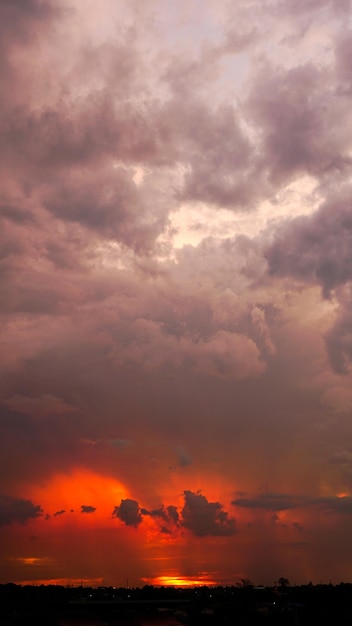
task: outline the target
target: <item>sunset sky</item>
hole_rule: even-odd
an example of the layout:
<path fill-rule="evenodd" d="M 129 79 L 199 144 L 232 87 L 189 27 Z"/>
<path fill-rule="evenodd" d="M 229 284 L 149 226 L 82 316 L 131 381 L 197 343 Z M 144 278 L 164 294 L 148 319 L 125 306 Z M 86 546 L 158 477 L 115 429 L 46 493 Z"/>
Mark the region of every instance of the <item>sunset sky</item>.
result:
<path fill-rule="evenodd" d="M 347 0 L 0 0 L 0 395 L 0 582 L 142 586 L 146 584 L 236 584 L 242 577 L 269 586 L 282 576 L 292 583 L 352 581 L 352 9 Z"/>

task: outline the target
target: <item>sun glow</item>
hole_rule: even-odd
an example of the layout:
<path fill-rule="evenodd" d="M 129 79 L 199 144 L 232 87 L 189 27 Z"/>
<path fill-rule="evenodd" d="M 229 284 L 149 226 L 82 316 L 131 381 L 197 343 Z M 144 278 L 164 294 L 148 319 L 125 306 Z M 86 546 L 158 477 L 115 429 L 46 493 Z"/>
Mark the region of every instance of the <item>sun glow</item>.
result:
<path fill-rule="evenodd" d="M 161 586 L 184 587 L 192 587 L 208 585 L 211 586 L 216 586 L 217 582 L 210 578 L 206 575 L 196 578 L 186 578 L 179 576 L 159 576 L 155 578 L 146 580 L 144 579 L 145 582 L 154 586 Z"/>
<path fill-rule="evenodd" d="M 78 469 L 69 474 L 59 474 L 52 476 L 46 483 L 32 490 L 32 499 L 40 503 L 47 519 L 55 520 L 55 524 L 59 520 L 70 520 L 70 523 L 76 523 L 78 518 L 80 524 L 107 525 L 117 525 L 112 518 L 112 512 L 115 506 L 120 504 L 121 499 L 128 497 L 128 493 L 126 489 L 117 479 L 93 473 L 84 469 Z"/>

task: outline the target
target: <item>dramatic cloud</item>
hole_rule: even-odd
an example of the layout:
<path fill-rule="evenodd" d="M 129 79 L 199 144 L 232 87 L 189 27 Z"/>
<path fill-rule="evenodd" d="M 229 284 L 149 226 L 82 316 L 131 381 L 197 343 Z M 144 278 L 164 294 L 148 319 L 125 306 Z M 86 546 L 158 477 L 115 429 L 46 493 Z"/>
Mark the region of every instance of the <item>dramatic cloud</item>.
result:
<path fill-rule="evenodd" d="M 237 531 L 234 519 L 230 518 L 219 502 L 209 502 L 206 497 L 199 493 L 194 493 L 190 491 L 186 490 L 184 494 L 185 503 L 181 513 L 182 517 L 182 523 L 183 527 L 189 530 L 198 537 L 211 536 L 227 536 L 235 534 Z"/>
<path fill-rule="evenodd" d="M 264 509 L 268 511 L 282 511 L 292 509 L 312 508 L 315 507 L 323 509 L 327 512 L 352 513 L 352 497 L 348 496 L 332 497 L 334 496 L 322 497 L 296 496 L 288 494 L 263 493 L 254 498 L 238 498 L 231 503 L 235 506 L 251 509 Z"/>
<path fill-rule="evenodd" d="M 142 521 L 142 517 L 140 508 L 138 502 L 134 500 L 130 499 L 121 500 L 120 506 L 115 506 L 113 513 L 113 517 L 119 518 L 122 521 L 128 526 L 138 527 L 138 526 Z"/>
<path fill-rule="evenodd" d="M 288 70 L 274 70 L 270 67 L 263 67 L 258 76 L 254 90 L 248 101 L 248 106 L 254 120 L 262 129 L 262 142 L 260 146 L 264 163 L 272 180 L 275 184 L 286 182 L 299 174 L 306 173 L 324 178 L 329 174 L 342 171 L 350 166 L 351 134 L 343 132 L 342 127 L 334 131 L 333 122 L 337 115 L 343 111 L 344 103 L 337 98 L 332 100 L 330 92 L 322 90 L 323 78 L 327 71 L 306 63 Z"/>
<path fill-rule="evenodd" d="M 233 584 L 243 578 L 271 584 L 279 572 L 298 582 L 348 579 L 352 550 L 350 535 L 352 465 L 348 442 L 352 440 L 352 82 L 350 0 L 0 0 L 0 492 L 4 530 L 1 547 L 0 581 L 39 582 L 65 579 L 71 585 L 86 578 L 102 584 L 136 586 L 161 580 L 205 580 Z M 47 559 L 39 581 L 37 569 L 22 560 L 34 551 L 22 523 L 28 519 L 37 537 L 35 559 Z"/>
<path fill-rule="evenodd" d="M 5 495 L 0 495 L 0 524 L 3 525 L 17 523 L 24 524 L 31 519 L 40 517 L 43 513 L 43 511 L 40 505 L 34 505 L 30 500 L 26 500 Z"/>
<path fill-rule="evenodd" d="M 299 217 L 284 225 L 279 229 L 274 241 L 266 253 L 270 271 L 273 275 L 288 276 L 304 281 L 321 284 L 324 296 L 329 297 L 331 290 L 347 283 L 352 280 L 352 236 L 351 187 L 336 192 L 317 212 L 310 216 Z"/>
<path fill-rule="evenodd" d="M 162 324 L 143 319 L 139 319 L 134 322 L 132 330 L 134 340 L 123 350 L 118 350 L 115 362 L 119 366 L 129 362 L 140 364 L 147 370 L 156 370 L 166 365 L 170 365 L 180 369 L 190 363 L 196 371 L 213 376 L 242 379 L 252 375 L 258 375 L 264 371 L 265 365 L 261 360 L 259 350 L 253 341 L 242 335 L 221 330 L 205 340 L 198 340 L 187 337 L 178 337 L 173 334 L 165 332 Z"/>
<path fill-rule="evenodd" d="M 231 536 L 237 532 L 236 524 L 234 519 L 230 518 L 228 513 L 223 510 L 223 506 L 218 502 L 209 502 L 205 496 L 200 493 L 194 493 L 186 489 L 184 492 L 184 505 L 179 514 L 176 506 L 172 505 L 165 507 L 163 506 L 157 509 L 148 510 L 144 508 L 140 508 L 138 502 L 130 499 L 122 500 L 120 506 L 114 507 L 113 516 L 119 518 L 128 526 L 138 527 L 141 523 L 144 516 L 149 516 L 161 522 L 162 522 L 160 529 L 162 533 L 171 534 L 176 531 L 178 527 L 182 527 L 188 530 L 197 537 L 216 536 Z"/>
<path fill-rule="evenodd" d="M 165 507 L 163 506 L 157 509 L 149 510 L 142 508 L 140 514 L 149 516 L 153 518 L 160 523 L 159 529 L 161 533 L 167 534 L 171 535 L 175 533 L 179 527 L 180 517 L 176 506 L 170 505 Z"/>
<path fill-rule="evenodd" d="M 285 510 L 293 508 L 298 508 L 305 505 L 307 499 L 297 496 L 293 496 L 289 494 L 282 494 L 264 493 L 254 498 L 240 498 L 236 499 L 231 503 L 235 506 L 250 508 L 260 508 L 270 511 L 276 511 Z"/>

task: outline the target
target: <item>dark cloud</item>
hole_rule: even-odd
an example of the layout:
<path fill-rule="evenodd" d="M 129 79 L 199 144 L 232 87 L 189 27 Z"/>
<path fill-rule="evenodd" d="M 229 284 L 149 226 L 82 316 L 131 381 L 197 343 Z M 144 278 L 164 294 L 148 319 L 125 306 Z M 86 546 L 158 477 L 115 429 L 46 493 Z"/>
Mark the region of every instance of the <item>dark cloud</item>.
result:
<path fill-rule="evenodd" d="M 149 510 L 145 509 L 141 509 L 141 515 L 148 515 L 154 518 L 158 521 L 162 521 L 158 529 L 163 533 L 172 534 L 179 526 L 180 517 L 176 506 L 170 505 L 166 507 L 164 506 L 157 509 Z"/>
<path fill-rule="evenodd" d="M 321 286 L 323 297 L 329 299 L 334 295 L 339 304 L 334 322 L 324 333 L 327 351 L 331 366 L 337 373 L 344 374 L 348 373 L 352 359 L 350 301 L 348 286 L 352 279 L 352 231 L 351 188 L 349 184 L 329 194 L 326 200 L 313 215 L 298 217 L 278 227 L 271 243 L 264 252 L 271 277 L 283 277 L 311 285 L 317 284 Z"/>
<path fill-rule="evenodd" d="M 81 513 L 88 514 L 94 513 L 96 511 L 96 507 L 89 505 L 81 505 Z"/>
<path fill-rule="evenodd" d="M 340 127 L 336 131 L 334 121 L 338 115 L 344 115 L 345 102 L 337 98 L 331 99 L 331 93 L 324 90 L 327 69 L 322 70 L 315 65 L 310 63 L 287 70 L 275 69 L 270 66 L 263 66 L 256 79 L 253 91 L 248 100 L 248 111 L 257 125 L 261 139 L 259 146 L 260 154 L 260 169 L 265 169 L 273 183 L 280 185 L 291 180 L 298 175 L 307 174 L 324 177 L 331 173 L 347 171 L 351 163 L 350 151 L 351 135 Z"/>
<path fill-rule="evenodd" d="M 299 508 L 306 505 L 306 498 L 300 496 L 296 496 L 288 494 L 263 493 L 254 498 L 241 497 L 232 501 L 232 505 L 252 509 L 264 509 L 268 511 L 275 511 L 286 510 L 294 508 Z"/>
<path fill-rule="evenodd" d="M 59 516 L 60 516 L 66 513 L 66 510 L 61 509 L 61 510 L 56 511 L 53 515 L 54 517 Z"/>
<path fill-rule="evenodd" d="M 170 505 L 166 507 L 166 509 L 169 517 L 173 522 L 173 523 L 177 525 L 179 522 L 180 517 L 176 506 L 172 505 Z"/>
<path fill-rule="evenodd" d="M 36 37 L 40 36 L 41 30 L 44 27 L 48 28 L 53 18 L 62 14 L 62 10 L 50 0 L 20 0 L 13 2 L 10 0 L 0 0 L 0 33 L 1 47 L 3 51 L 2 63 L 7 67 L 8 71 L 13 70 L 11 62 L 7 55 L 12 48 L 16 46 L 28 46 Z"/>
<path fill-rule="evenodd" d="M 94 175 L 88 177 L 85 170 L 75 170 L 52 179 L 43 192 L 43 200 L 45 207 L 59 219 L 65 221 L 74 222 L 88 228 L 93 232 L 103 237 L 123 242 L 127 246 L 143 251 L 150 247 L 166 225 L 167 213 L 163 215 L 160 210 L 158 202 L 150 203 L 151 189 L 148 188 L 148 182 L 142 183 L 138 189 L 133 179 L 133 173 L 122 167 L 110 168 L 105 166 L 104 170 L 95 169 Z"/>
<path fill-rule="evenodd" d="M 211 111 L 201 102 L 191 100 L 182 102 L 178 101 L 174 103 L 173 108 L 168 114 L 184 135 L 184 160 L 188 167 L 180 197 L 186 200 L 200 201 L 231 208 L 245 208 L 259 189 L 259 176 L 255 190 L 247 183 L 253 173 L 251 159 L 252 147 L 241 127 L 234 108 L 229 106 L 220 107 L 215 113 Z"/>
<path fill-rule="evenodd" d="M 336 496 L 318 497 L 287 494 L 264 493 L 252 498 L 245 498 L 243 497 L 233 500 L 232 505 L 250 509 L 262 509 L 268 511 L 277 511 L 293 509 L 310 508 L 317 508 L 327 512 L 348 514 L 352 513 L 352 496 L 346 496 L 340 497 Z M 295 524 L 294 529 L 301 530 L 300 526 Z"/>
<path fill-rule="evenodd" d="M 33 111 L 22 106 L 10 112 L 0 125 L 2 144 L 1 154 L 6 155 L 21 171 L 27 159 L 31 160 L 29 167 L 36 176 L 38 183 L 50 180 L 51 176 L 55 176 L 55 172 L 60 170 L 69 175 L 67 165 L 85 167 L 95 164 L 100 165 L 107 157 L 119 159 L 122 155 L 127 156 L 125 148 L 130 152 L 126 163 L 142 160 L 148 153 L 145 134 L 151 135 L 150 122 L 134 119 L 135 114 L 133 109 L 115 111 L 110 96 L 92 92 L 87 99 L 71 102 L 69 98 L 61 102 L 61 106 L 55 106 L 37 111 Z M 128 142 L 132 128 L 135 132 L 134 142 Z M 87 184 L 90 179 L 85 171 Z M 140 133 L 135 125 L 140 125 Z M 153 153 L 153 145 L 148 151 Z M 147 154 L 143 156 L 143 148 Z"/>
<path fill-rule="evenodd" d="M 28 69 L 27 62 L 31 67 L 31 53 L 35 52 L 39 42 L 43 45 L 47 37 L 52 36 L 56 19 L 63 15 L 64 9 L 50 0 L 19 0 L 15 2 L 8 0 L 0 0 L 0 7 L 0 85 L 1 89 L 0 102 L 2 117 L 0 124 L 0 136 L 7 123 L 7 113 L 11 113 L 17 106 L 21 107 L 24 97 L 24 93 L 29 94 L 31 90 L 31 78 L 25 73 Z M 21 55 L 25 49 L 25 60 L 18 62 L 17 54 Z"/>
<path fill-rule="evenodd" d="M 179 337 L 168 330 L 163 323 L 143 318 L 136 319 L 128 331 L 131 335 L 129 346 L 125 346 L 116 352 L 115 363 L 120 367 L 126 363 L 134 363 L 147 371 L 155 370 L 165 366 L 175 369 L 190 368 L 204 375 L 214 376 L 226 379 L 242 379 L 251 376 L 259 375 L 265 370 L 266 366 L 254 341 L 246 337 L 244 333 L 229 332 L 221 329 L 207 336 L 202 339 L 198 336 L 193 337 L 186 333 Z M 124 341 L 129 338 L 126 334 Z"/>
<path fill-rule="evenodd" d="M 297 218 L 279 227 L 273 242 L 265 253 L 268 263 L 270 273 L 275 276 L 285 276 L 321 285 L 325 297 L 329 296 L 331 290 L 352 280 L 352 235 L 351 188 L 348 187 L 337 192 L 322 205 L 320 209 L 311 215 Z"/>
<path fill-rule="evenodd" d="M 352 496 L 343 496 L 341 497 L 333 497 L 317 498 L 317 505 L 322 507 L 322 508 L 327 510 L 328 512 L 346 514 L 352 514 Z"/>
<path fill-rule="evenodd" d="M 166 521 L 168 520 L 168 517 L 167 510 L 162 507 L 158 509 L 148 510 L 144 508 L 141 509 L 141 514 L 146 515 L 150 515 L 148 516 L 160 518 Z"/>
<path fill-rule="evenodd" d="M 131 499 L 122 499 L 120 505 L 115 507 L 112 515 L 117 518 L 124 522 L 128 526 L 132 526 L 136 528 L 142 521 L 142 517 L 141 512 L 138 501 Z"/>
<path fill-rule="evenodd" d="M 8 205 L 0 205 L 0 217 L 20 224 L 24 223 L 33 222 L 33 217 L 30 211 L 20 207 Z"/>
<path fill-rule="evenodd" d="M 10 524 L 14 523 L 25 524 L 28 520 L 39 517 L 44 514 L 40 505 L 34 505 L 30 500 L 26 500 L 5 495 L 0 495 L 0 525 Z"/>
<path fill-rule="evenodd" d="M 137 526 L 142 520 L 142 515 L 147 515 L 161 521 L 160 530 L 162 533 L 171 534 L 177 529 L 181 527 L 191 531 L 194 535 L 199 537 L 212 536 L 231 536 L 237 532 L 235 520 L 229 517 L 228 513 L 223 510 L 223 506 L 218 502 L 209 502 L 205 496 L 198 492 L 196 493 L 186 490 L 184 493 L 184 506 L 179 514 L 176 506 L 172 505 L 151 510 L 143 509 L 139 509 L 138 504 L 134 501 L 128 501 L 132 504 L 128 505 L 129 525 L 133 525 Z M 120 508 L 114 515 L 121 517 Z"/>
<path fill-rule="evenodd" d="M 200 493 L 196 493 L 186 490 L 184 493 L 185 504 L 181 512 L 182 520 L 182 526 L 198 537 L 211 536 L 226 536 L 233 535 L 237 532 L 235 520 L 229 517 L 227 512 L 223 511 L 223 506 L 218 502 L 209 502 L 206 497 Z"/>
<path fill-rule="evenodd" d="M 87 179 L 86 172 L 78 172 L 73 175 L 65 175 L 52 186 L 45 201 L 45 206 L 60 219 L 79 222 L 93 229 L 111 236 L 117 235 L 120 224 L 124 221 L 130 205 L 135 206 L 137 199 L 135 191 L 136 187 L 129 173 L 120 168 L 114 171 L 103 173 L 103 177 L 96 175 Z"/>

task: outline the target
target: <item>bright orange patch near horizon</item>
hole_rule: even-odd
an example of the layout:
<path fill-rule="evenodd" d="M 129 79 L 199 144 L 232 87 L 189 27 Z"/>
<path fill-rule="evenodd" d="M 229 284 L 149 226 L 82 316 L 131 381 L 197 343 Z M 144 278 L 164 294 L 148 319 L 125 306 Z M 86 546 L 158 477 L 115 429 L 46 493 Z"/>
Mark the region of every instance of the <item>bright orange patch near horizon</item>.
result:
<path fill-rule="evenodd" d="M 155 586 L 161 586 L 184 587 L 192 587 L 208 585 L 211 586 L 215 586 L 219 583 L 205 576 L 204 577 L 195 579 L 191 578 L 186 578 L 179 576 L 159 576 L 152 579 L 143 579 L 147 584 Z"/>
<path fill-rule="evenodd" d="M 123 484 L 114 478 L 93 473 L 85 469 L 78 469 L 68 474 L 57 474 L 51 477 L 42 486 L 33 488 L 30 493 L 33 502 L 40 504 L 46 514 L 56 521 L 69 519 L 71 523 L 78 524 L 109 525 L 116 525 L 116 521 L 111 517 L 114 507 L 120 505 L 121 500 L 129 497 L 127 490 Z M 83 513 L 81 507 L 95 507 L 95 511 Z"/>

